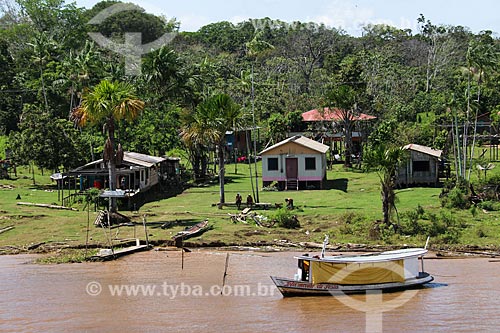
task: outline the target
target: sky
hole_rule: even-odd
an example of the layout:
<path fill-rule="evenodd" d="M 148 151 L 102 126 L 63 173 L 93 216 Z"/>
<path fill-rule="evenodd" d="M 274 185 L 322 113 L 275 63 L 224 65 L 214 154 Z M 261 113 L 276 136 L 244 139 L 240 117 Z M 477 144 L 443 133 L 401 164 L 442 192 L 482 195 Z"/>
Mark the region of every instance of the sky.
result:
<path fill-rule="evenodd" d="M 500 31 L 500 1 L 496 0 L 411 0 L 308 0 L 255 0 L 251 1 L 229 0 L 145 0 L 123 0 L 123 2 L 131 2 L 140 6 L 150 13 L 176 19 L 181 23 L 180 31 L 196 31 L 201 27 L 208 24 L 223 21 L 228 21 L 236 23 L 251 19 L 255 19 L 267 17 L 287 22 L 299 21 L 306 22 L 322 23 L 329 27 L 340 28 L 353 36 L 361 36 L 363 26 L 369 24 L 385 24 L 404 29 L 410 28 L 414 33 L 418 33 L 417 18 L 422 14 L 435 25 L 444 25 L 463 26 L 469 28 L 474 34 L 484 30 L 492 30 L 498 38 Z M 77 6 L 90 8 L 99 1 L 91 0 L 76 0 Z"/>

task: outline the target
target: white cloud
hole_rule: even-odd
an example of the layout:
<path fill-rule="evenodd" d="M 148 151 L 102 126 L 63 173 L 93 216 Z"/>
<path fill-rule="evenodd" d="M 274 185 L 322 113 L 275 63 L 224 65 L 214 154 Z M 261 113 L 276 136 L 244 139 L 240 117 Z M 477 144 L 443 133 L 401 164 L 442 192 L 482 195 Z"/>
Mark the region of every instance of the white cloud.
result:
<path fill-rule="evenodd" d="M 245 17 L 237 15 L 238 16 L 234 16 L 227 20 L 235 25 L 237 25 L 239 23 L 243 22 L 249 19 L 249 17 Z"/>
<path fill-rule="evenodd" d="M 362 27 L 371 24 L 384 24 L 403 29 L 409 28 L 415 31 L 416 27 L 416 20 L 411 20 L 407 18 L 403 17 L 396 21 L 388 18 L 384 18 L 380 15 L 377 15 L 376 10 L 371 7 L 358 5 L 352 2 L 339 1 L 337 0 L 329 4 L 327 8 L 324 9 L 324 13 L 307 19 L 317 23 L 323 23 L 328 26 L 343 29 L 348 33 L 355 36 L 361 35 Z"/>
<path fill-rule="evenodd" d="M 191 14 L 189 15 L 182 15 L 176 18 L 181 23 L 180 30 L 183 31 L 187 31 L 192 32 L 197 31 L 202 27 L 211 23 L 214 23 L 208 17 L 200 15 Z"/>
<path fill-rule="evenodd" d="M 318 23 L 323 23 L 328 26 L 343 29 L 350 33 L 354 30 L 359 30 L 359 26 L 373 19 L 374 15 L 374 11 L 368 7 L 362 7 L 350 2 L 340 1 L 334 1 L 323 10 L 323 14 L 308 18 L 312 21 Z"/>

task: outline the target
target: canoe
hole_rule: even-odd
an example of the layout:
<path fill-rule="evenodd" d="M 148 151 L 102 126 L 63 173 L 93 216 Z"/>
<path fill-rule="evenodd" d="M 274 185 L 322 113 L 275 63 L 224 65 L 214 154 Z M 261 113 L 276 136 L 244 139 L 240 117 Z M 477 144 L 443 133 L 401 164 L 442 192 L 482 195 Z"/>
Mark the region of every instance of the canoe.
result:
<path fill-rule="evenodd" d="M 209 229 L 208 220 L 205 220 L 203 221 L 185 229 L 185 230 L 179 232 L 172 237 L 173 240 L 186 239 L 202 233 Z"/>

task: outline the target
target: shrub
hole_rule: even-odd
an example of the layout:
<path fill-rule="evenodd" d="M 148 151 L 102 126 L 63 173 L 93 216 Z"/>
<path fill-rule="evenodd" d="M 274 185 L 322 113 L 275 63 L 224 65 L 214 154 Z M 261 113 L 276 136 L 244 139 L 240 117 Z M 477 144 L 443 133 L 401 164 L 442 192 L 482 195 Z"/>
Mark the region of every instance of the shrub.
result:
<path fill-rule="evenodd" d="M 484 201 L 478 204 L 479 208 L 489 211 L 500 211 L 500 202 L 488 201 Z"/>
<path fill-rule="evenodd" d="M 425 212 L 424 208 L 422 206 L 418 205 L 416 209 L 412 211 L 404 212 L 406 213 L 401 214 L 401 218 L 398 230 L 399 233 L 407 235 L 414 235 L 425 234 L 428 227 L 428 222 L 420 220 L 428 219 Z"/>
<path fill-rule="evenodd" d="M 366 225 L 363 223 L 365 218 L 361 215 L 354 212 L 347 212 L 339 217 L 340 228 L 339 229 L 342 234 L 355 235 L 366 235 Z"/>
<path fill-rule="evenodd" d="M 446 194 L 448 195 L 444 195 L 441 200 L 443 208 L 444 207 L 449 208 L 468 209 L 470 206 L 470 202 L 469 202 L 464 190 L 459 188 L 460 187 L 456 187 L 452 189 Z"/>
<path fill-rule="evenodd" d="M 340 216 L 339 221 L 340 222 L 344 224 L 356 224 L 363 221 L 364 220 L 362 216 L 354 212 L 347 212 Z"/>
<path fill-rule="evenodd" d="M 483 238 L 487 237 L 487 234 L 486 233 L 482 227 L 479 227 L 476 231 L 476 233 L 479 238 Z"/>
<path fill-rule="evenodd" d="M 389 244 L 392 242 L 392 238 L 395 234 L 395 229 L 394 225 L 387 225 L 385 224 L 381 221 L 375 221 L 370 225 L 369 234 L 369 238 L 372 240 L 381 240 Z"/>
<path fill-rule="evenodd" d="M 296 216 L 291 213 L 289 209 L 283 208 L 279 208 L 276 212 L 273 217 L 273 221 L 274 219 L 278 224 L 278 226 L 283 227 L 289 229 L 299 228 L 300 224 Z"/>

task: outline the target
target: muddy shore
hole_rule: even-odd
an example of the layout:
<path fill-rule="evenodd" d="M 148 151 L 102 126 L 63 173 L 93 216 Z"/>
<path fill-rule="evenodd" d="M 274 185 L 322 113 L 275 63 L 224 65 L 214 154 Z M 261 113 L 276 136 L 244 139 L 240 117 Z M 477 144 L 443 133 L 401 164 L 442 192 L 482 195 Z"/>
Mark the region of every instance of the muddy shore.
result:
<path fill-rule="evenodd" d="M 284 240 L 278 240 L 273 242 L 257 242 L 237 243 L 185 241 L 182 246 L 188 249 L 205 248 L 234 251 L 276 252 L 283 251 L 293 251 L 297 252 L 308 251 L 320 251 L 322 247 L 321 243 L 305 242 L 295 243 Z M 0 255 L 35 254 L 46 254 L 48 255 L 69 252 L 90 251 L 110 247 L 106 244 L 91 244 L 87 245 L 73 242 L 42 242 L 23 246 L 15 245 L 11 245 L 0 247 Z M 482 247 L 470 245 L 462 246 L 429 246 L 430 257 L 440 258 L 467 257 L 477 257 L 500 258 L 500 249 L 497 247 Z M 330 252 L 376 252 L 392 250 L 402 248 L 414 247 L 415 246 L 405 244 L 401 246 L 354 244 L 349 243 L 347 244 L 330 244 L 325 248 Z M 167 250 L 176 250 L 175 242 L 171 240 L 155 240 L 148 243 L 157 251 Z M 135 241 L 127 241 L 113 244 L 114 247 L 127 247 L 135 244 Z"/>

